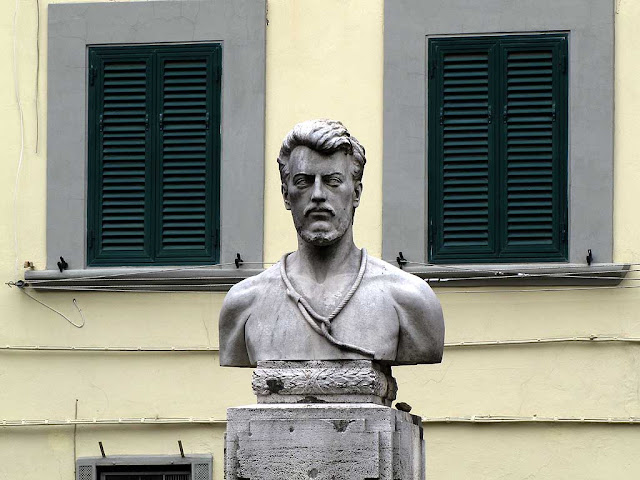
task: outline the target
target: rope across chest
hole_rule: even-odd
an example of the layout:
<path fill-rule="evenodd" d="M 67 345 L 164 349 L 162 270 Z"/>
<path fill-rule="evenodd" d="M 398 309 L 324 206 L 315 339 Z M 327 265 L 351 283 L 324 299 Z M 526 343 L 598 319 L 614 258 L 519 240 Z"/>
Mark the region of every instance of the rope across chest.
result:
<path fill-rule="evenodd" d="M 292 285 L 286 273 L 286 261 L 288 254 L 284 255 L 281 261 L 280 271 L 282 279 L 286 286 L 287 294 L 295 303 L 303 317 L 315 332 L 324 337 L 332 344 L 343 350 L 355 352 L 373 358 L 374 352 L 349 343 L 338 340 L 331 334 L 332 326 L 332 322 L 340 313 L 351 299 L 358 289 L 364 276 L 367 264 L 367 256 L 365 248 L 361 249 L 361 259 L 359 271 L 355 280 L 349 289 L 335 308 L 329 315 L 324 316 L 315 311 L 306 298 L 299 294 Z"/>

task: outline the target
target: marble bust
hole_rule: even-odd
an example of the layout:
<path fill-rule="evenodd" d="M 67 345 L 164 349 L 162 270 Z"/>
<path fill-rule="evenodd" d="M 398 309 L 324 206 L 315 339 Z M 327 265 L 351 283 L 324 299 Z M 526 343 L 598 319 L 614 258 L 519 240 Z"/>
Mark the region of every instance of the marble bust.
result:
<path fill-rule="evenodd" d="M 284 255 L 280 261 L 260 274 L 240 282 L 231 289 L 225 298 L 220 316 L 220 365 L 248 367 L 267 360 L 327 360 L 368 359 L 389 365 L 439 363 L 443 357 L 444 323 L 440 303 L 425 281 L 368 254 L 365 249 L 358 249 L 354 244 L 352 226 L 363 188 L 362 180 L 366 151 L 339 121 L 313 120 L 297 124 L 284 139 L 278 159 L 284 208 L 291 211 L 298 241 L 298 251 Z"/>

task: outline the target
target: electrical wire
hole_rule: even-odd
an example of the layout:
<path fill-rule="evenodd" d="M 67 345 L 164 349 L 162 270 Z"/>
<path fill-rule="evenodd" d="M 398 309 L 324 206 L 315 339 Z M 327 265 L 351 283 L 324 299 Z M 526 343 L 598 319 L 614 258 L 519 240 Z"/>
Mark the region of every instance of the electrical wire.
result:
<path fill-rule="evenodd" d="M 19 180 L 24 156 L 24 121 L 23 110 L 19 90 L 17 56 L 17 19 L 19 8 L 19 0 L 16 0 L 13 21 L 13 75 L 15 95 L 19 113 L 20 135 L 20 148 L 19 159 L 16 174 L 13 199 L 14 229 L 14 251 L 15 255 L 14 272 L 15 278 L 18 279 L 19 246 L 18 248 L 18 219 L 17 204 Z"/>
<path fill-rule="evenodd" d="M 466 267 L 449 264 L 438 264 L 419 262 L 406 260 L 406 264 L 409 264 L 422 266 L 433 267 L 444 270 L 448 269 L 473 272 L 478 272 L 495 273 L 501 271 L 497 268 L 485 268 L 485 269 L 478 267 Z M 535 263 L 536 268 L 551 270 L 565 270 L 569 267 L 574 266 L 586 268 L 590 268 L 586 265 L 574 264 L 569 265 L 563 264 L 547 264 Z M 626 263 L 625 261 L 624 265 L 633 266 L 640 266 L 640 263 Z M 505 264 L 505 270 L 509 270 L 509 264 Z"/>
<path fill-rule="evenodd" d="M 562 292 L 573 291 L 613 290 L 620 289 L 631 289 L 640 288 L 640 285 L 617 285 L 615 286 L 602 286 L 580 287 L 567 287 L 545 288 L 533 287 L 526 289 L 516 289 L 482 290 L 458 290 L 438 289 L 437 291 L 438 295 L 443 294 L 482 294 L 491 293 L 495 294 L 510 293 Z"/>
<path fill-rule="evenodd" d="M 81 419 L 40 419 L 0 420 L 0 427 L 58 426 L 101 425 L 155 425 L 178 424 L 213 424 L 226 425 L 228 420 L 209 417 L 137 417 L 139 418 Z M 561 423 L 584 424 L 622 424 L 633 425 L 640 424 L 640 417 L 594 417 L 544 416 L 478 415 L 464 416 L 422 417 L 422 423 L 442 423 L 446 424 L 457 423 Z"/>
<path fill-rule="evenodd" d="M 224 289 L 234 286 L 237 283 L 211 283 L 207 284 L 185 284 L 163 285 L 145 284 L 141 285 L 113 286 L 106 285 L 62 286 L 53 286 L 38 287 L 40 288 L 53 291 L 124 292 L 155 293 L 182 293 L 186 291 L 193 293 L 210 293 L 217 288 Z M 629 289 L 640 288 L 640 285 L 593 286 L 577 287 L 562 287 L 548 288 L 532 287 L 525 289 L 506 289 L 495 287 L 488 287 L 492 290 L 477 290 L 473 289 L 463 290 L 451 290 L 447 287 L 435 285 L 433 287 L 436 291 L 438 295 L 445 294 L 490 294 L 556 292 L 606 290 Z M 24 288 L 34 288 L 28 285 Z"/>
<path fill-rule="evenodd" d="M 640 343 L 640 338 L 634 337 L 626 337 L 606 335 L 590 335 L 586 336 L 557 337 L 524 339 L 491 340 L 487 341 L 470 341 L 448 342 L 444 344 L 445 348 L 483 346 L 515 345 L 536 344 L 556 343 L 579 342 L 593 343 L 602 342 L 617 342 Z"/>
<path fill-rule="evenodd" d="M 0 420 L 0 427 L 40 426 L 87 425 L 129 425 L 133 424 L 138 425 L 145 424 L 149 425 L 158 424 L 227 424 L 225 419 L 187 417 L 168 418 L 156 417 L 141 417 L 139 418 L 124 418 L 102 419 L 95 418 L 91 419 L 67 419 L 63 420 L 47 419 Z"/>
<path fill-rule="evenodd" d="M 597 274 L 581 272 L 549 273 L 526 273 L 522 272 L 505 274 L 499 274 L 488 276 L 450 277 L 440 277 L 424 278 L 429 282 L 443 282 L 458 281 L 481 280 L 492 280 L 521 279 L 531 278 L 572 279 L 616 280 L 621 281 L 623 277 L 617 276 L 607 276 L 607 274 L 627 273 L 640 271 L 640 269 L 632 269 L 624 271 L 618 270 L 606 270 L 598 271 Z M 640 277 L 634 277 L 632 278 L 625 278 L 625 280 L 640 280 Z"/>
<path fill-rule="evenodd" d="M 511 275 L 489 276 L 451 277 L 446 277 L 424 278 L 429 283 L 442 283 L 462 281 L 485 280 L 494 280 L 523 279 L 527 278 L 542 279 L 546 278 L 557 279 L 601 280 L 609 280 L 620 281 L 623 279 L 618 276 L 607 276 L 606 273 L 620 273 L 619 269 L 612 271 L 600 271 L 601 275 L 596 275 L 580 273 L 552 274 L 537 274 L 519 273 Z M 98 280 L 121 277 L 133 274 L 128 272 L 115 273 L 102 276 L 71 277 L 52 279 L 31 279 L 27 282 L 31 285 L 57 283 L 73 281 Z M 122 279 L 131 282 L 137 282 L 153 280 L 156 277 L 142 276 Z M 194 276 L 184 277 L 190 280 L 206 280 L 211 279 L 215 276 L 209 275 L 207 276 Z M 136 272 L 135 275 L 143 275 L 167 272 L 180 271 L 179 270 L 163 270 L 156 272 Z M 640 277 L 625 278 L 625 281 L 640 281 Z M 630 270 L 630 272 L 635 272 L 640 270 Z"/>
<path fill-rule="evenodd" d="M 36 0 L 36 64 L 35 87 L 35 153 L 38 154 L 39 136 L 39 84 L 40 62 L 40 5 L 39 0 Z"/>
<path fill-rule="evenodd" d="M 566 423 L 583 424 L 587 423 L 606 424 L 640 424 L 640 417 L 572 417 L 556 416 L 552 417 L 530 416 L 486 415 L 474 415 L 470 416 L 432 417 L 427 417 L 422 419 L 422 423 Z"/>
<path fill-rule="evenodd" d="M 611 276 L 605 274 L 625 274 L 640 271 L 640 269 L 632 269 L 624 270 L 617 269 L 613 270 L 600 270 L 595 274 L 587 272 L 536 273 L 518 272 L 504 273 L 496 270 L 488 271 L 491 275 L 478 275 L 463 277 L 446 277 L 424 278 L 428 283 L 437 285 L 452 282 L 481 280 L 486 281 L 496 280 L 501 281 L 512 279 L 540 279 L 601 280 L 621 281 L 622 277 L 618 275 Z M 169 272 L 192 271 L 235 265 L 235 263 L 222 263 L 218 264 L 171 268 L 147 271 L 120 272 L 109 274 L 91 275 L 49 279 L 30 279 L 27 286 L 37 288 L 41 284 L 46 284 L 46 289 L 56 289 L 52 284 L 91 280 L 116 279 L 121 278 L 129 282 L 140 282 L 153 280 L 157 274 Z M 83 289 L 88 290 L 128 291 L 133 286 L 129 285 L 125 288 L 110 289 L 113 286 L 97 285 L 85 285 L 81 287 L 71 286 L 71 290 Z M 231 286 L 235 283 L 217 283 L 213 284 L 201 284 L 200 287 L 209 287 L 213 286 L 222 287 Z M 188 277 L 189 280 L 203 280 L 212 279 L 211 275 L 206 276 Z M 243 264 L 264 265 L 271 265 L 275 262 L 243 262 Z M 154 285 L 143 285 L 150 290 L 157 291 L 158 287 Z M 468 272 L 478 273 L 483 271 L 469 268 Z M 190 284 L 182 285 L 176 285 L 176 287 L 189 288 Z M 627 281 L 636 281 L 640 278 L 628 278 Z M 176 291 L 175 289 L 167 288 L 160 291 Z M 138 277 L 129 277 L 136 274 Z"/>
<path fill-rule="evenodd" d="M 219 347 L 204 346 L 200 347 L 180 347 L 170 346 L 166 347 L 118 346 L 62 346 L 40 345 L 0 345 L 0 350 L 31 351 L 66 351 L 89 352 L 148 352 L 155 353 L 159 352 L 194 353 L 205 352 L 210 353 L 219 351 Z M 640 343 L 640 337 L 629 337 L 613 335 L 597 335 L 593 334 L 580 336 L 519 339 L 489 340 L 446 342 L 443 347 L 448 348 L 483 346 L 508 346 L 532 344 L 565 343 L 575 342 L 592 343 L 612 342 L 633 343 Z"/>
<path fill-rule="evenodd" d="M 23 345 L 19 346 L 5 345 L 0 345 L 0 350 L 29 351 L 51 351 L 55 352 L 60 351 L 89 352 L 130 352 L 153 353 L 162 353 L 169 352 L 184 353 L 215 352 L 219 351 L 219 347 L 144 347 L 140 346 L 136 347 L 121 347 L 99 346 L 60 346 L 38 345 Z"/>
<path fill-rule="evenodd" d="M 74 305 L 78 311 L 80 315 L 82 320 L 82 324 L 76 324 L 69 318 L 64 314 L 34 297 L 27 292 L 24 288 L 20 288 L 21 291 L 30 298 L 38 303 L 43 306 L 57 314 L 63 318 L 72 325 L 77 328 L 82 328 L 85 324 L 85 319 L 83 314 L 75 298 L 72 300 Z"/>

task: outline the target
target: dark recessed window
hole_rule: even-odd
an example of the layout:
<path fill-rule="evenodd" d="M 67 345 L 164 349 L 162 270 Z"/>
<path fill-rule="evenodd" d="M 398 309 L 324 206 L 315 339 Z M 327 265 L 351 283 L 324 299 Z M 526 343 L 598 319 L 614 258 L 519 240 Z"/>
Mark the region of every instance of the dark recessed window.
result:
<path fill-rule="evenodd" d="M 107 265 L 113 266 L 217 263 L 219 259 L 219 236 L 221 44 L 195 44 L 189 45 L 89 47 L 88 96 L 88 191 L 87 240 L 88 266 Z"/>
<path fill-rule="evenodd" d="M 98 467 L 98 476 L 99 480 L 191 480 L 191 465 L 183 465 L 173 466 L 169 465 L 159 466 L 132 466 L 120 465 L 122 466 Z"/>
<path fill-rule="evenodd" d="M 438 38 L 429 40 L 428 121 L 429 261 L 437 263 L 474 262 L 567 261 L 567 113 L 568 81 L 567 36 L 558 34 L 535 35 Z"/>

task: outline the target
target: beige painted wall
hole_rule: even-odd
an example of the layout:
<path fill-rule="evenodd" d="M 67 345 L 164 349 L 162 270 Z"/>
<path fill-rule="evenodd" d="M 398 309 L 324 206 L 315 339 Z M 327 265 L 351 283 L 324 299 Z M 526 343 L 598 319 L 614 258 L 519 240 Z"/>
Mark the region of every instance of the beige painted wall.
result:
<path fill-rule="evenodd" d="M 288 214 L 282 207 L 275 160 L 282 137 L 296 121 L 314 117 L 341 118 L 367 148 L 364 198 L 356 219 L 356 241 L 375 255 L 380 255 L 383 0 L 270 0 L 267 34 L 267 122 L 265 158 L 265 260 L 274 261 L 296 245 Z M 427 417 L 486 415 L 593 417 L 640 416 L 640 346 L 633 344 L 569 344 L 449 348 L 441 366 L 396 368 L 400 384 L 399 399 L 413 404 L 414 412 Z M 0 352 L 0 419 L 73 418 L 76 398 L 79 418 L 107 418 L 147 416 L 224 418 L 225 407 L 253 402 L 249 386 L 250 370 L 220 369 L 214 353 L 82 353 Z M 446 479 L 636 479 L 640 473 L 640 426 L 580 425 L 480 425 L 426 424 L 429 478 Z M 16 290 L 0 287 L 0 345 L 217 346 L 217 321 L 223 294 L 168 294 L 66 293 L 34 294 L 75 321 L 81 320 L 71 300 L 75 297 L 87 321 L 80 330 Z M 14 186 L 20 153 L 20 121 L 12 79 L 14 1 L 0 2 L 0 109 L 0 139 L 3 149 L 0 183 L 0 276 L 3 282 L 16 279 L 14 265 L 30 259 L 39 269 L 45 266 L 46 82 L 46 0 L 40 0 L 39 142 L 36 154 L 36 0 L 18 0 L 16 43 L 17 78 L 24 119 L 24 153 L 17 194 L 18 254 L 14 252 Z M 494 289 L 488 293 L 459 293 L 457 288 L 439 289 L 447 324 L 447 341 L 513 339 L 598 334 L 640 337 L 640 292 L 636 289 L 520 293 Z M 640 62 L 636 47 L 640 42 L 640 3 L 634 0 L 616 0 L 615 261 L 640 262 L 640 231 L 635 207 L 640 204 L 639 182 Z M 177 440 L 182 439 L 186 453 L 214 453 L 216 479 L 222 479 L 222 426 L 78 427 L 76 438 L 78 456 L 99 455 L 97 441 L 102 441 L 108 454 L 177 454 Z M 73 474 L 73 427 L 0 427 L 0 480 L 70 478 Z M 634 272 L 622 286 L 636 286 L 638 277 Z"/>
<path fill-rule="evenodd" d="M 295 123 L 312 118 L 332 118 L 341 120 L 366 149 L 367 162 L 363 180 L 364 188 L 362 202 L 357 212 L 354 229 L 357 245 L 366 247 L 370 254 L 380 257 L 382 239 L 381 235 L 382 115 L 383 33 L 382 26 L 383 0 L 279 1 L 268 1 L 269 25 L 267 29 L 267 81 L 265 193 L 265 261 L 275 262 L 286 252 L 296 249 L 296 239 L 289 212 L 284 209 L 280 192 L 280 181 L 276 160 L 283 138 Z"/>

